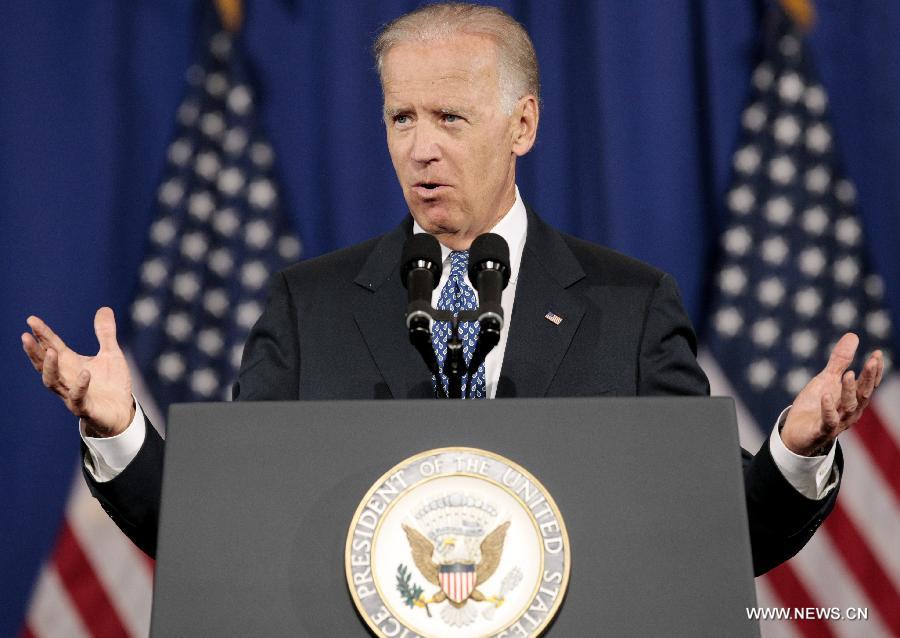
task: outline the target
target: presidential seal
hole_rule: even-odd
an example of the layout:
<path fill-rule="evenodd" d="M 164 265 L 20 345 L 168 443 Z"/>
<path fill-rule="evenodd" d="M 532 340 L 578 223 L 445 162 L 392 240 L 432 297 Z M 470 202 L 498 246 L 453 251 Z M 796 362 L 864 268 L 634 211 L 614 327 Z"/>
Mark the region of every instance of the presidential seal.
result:
<path fill-rule="evenodd" d="M 442 448 L 424 452 L 403 461 L 379 478 L 362 500 L 353 517 L 346 542 L 345 566 L 348 585 L 359 613 L 377 636 L 394 638 L 504 638 L 538 636 L 557 613 L 567 588 L 570 566 L 569 542 L 563 519 L 551 496 L 535 477 L 515 463 L 492 452 L 471 448 Z"/>

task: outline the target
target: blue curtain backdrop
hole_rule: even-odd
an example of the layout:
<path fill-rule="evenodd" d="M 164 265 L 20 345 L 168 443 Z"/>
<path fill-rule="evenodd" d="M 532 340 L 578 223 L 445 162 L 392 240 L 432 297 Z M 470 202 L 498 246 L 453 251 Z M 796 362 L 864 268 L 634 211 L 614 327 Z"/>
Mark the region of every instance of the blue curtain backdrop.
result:
<path fill-rule="evenodd" d="M 80 351 L 95 350 L 91 321 L 95 308 L 106 303 L 124 316 L 132 292 L 187 66 L 194 50 L 199 5 L 181 0 L 83 1 L 31 0 L 3 3 L 0 13 L 0 346 L 3 462 L 0 466 L 3 490 L 0 636 L 16 632 L 39 564 L 54 540 L 78 451 L 76 423 L 44 389 L 21 351 L 18 336 L 29 313 L 42 315 Z M 526 200 L 557 227 L 639 257 L 676 275 L 695 323 L 701 327 L 706 286 L 750 72 L 759 52 L 762 3 L 756 0 L 620 0 L 551 2 L 521 0 L 499 4 L 526 24 L 534 39 L 542 69 L 544 97 L 538 144 L 521 165 L 518 182 Z M 406 213 L 390 164 L 380 120 L 380 92 L 368 48 L 380 24 L 417 5 L 411 1 L 342 2 L 259 0 L 250 3 L 243 40 L 258 75 L 265 126 L 273 142 L 287 207 L 311 257 L 391 229 Z M 819 22 L 811 38 L 816 61 L 829 95 L 838 140 L 849 175 L 858 185 L 860 208 L 877 269 L 885 276 L 895 326 L 900 320 L 900 7 L 894 0 L 818 1 Z"/>

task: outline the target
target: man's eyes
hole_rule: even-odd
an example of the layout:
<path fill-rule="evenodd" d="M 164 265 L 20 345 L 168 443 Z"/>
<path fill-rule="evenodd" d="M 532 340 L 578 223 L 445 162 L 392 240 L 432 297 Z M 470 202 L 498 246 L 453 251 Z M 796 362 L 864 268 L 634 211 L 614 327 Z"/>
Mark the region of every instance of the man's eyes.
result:
<path fill-rule="evenodd" d="M 465 121 L 465 118 L 455 113 L 440 113 L 440 121 L 447 124 L 456 124 Z M 411 124 L 413 121 L 413 117 L 407 113 L 400 113 L 393 115 L 392 120 L 395 125 L 404 126 Z"/>

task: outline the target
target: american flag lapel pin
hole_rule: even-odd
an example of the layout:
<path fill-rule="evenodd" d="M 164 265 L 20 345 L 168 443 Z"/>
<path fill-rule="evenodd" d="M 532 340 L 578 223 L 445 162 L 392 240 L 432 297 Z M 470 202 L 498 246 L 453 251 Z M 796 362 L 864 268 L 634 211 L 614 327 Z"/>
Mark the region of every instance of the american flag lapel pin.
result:
<path fill-rule="evenodd" d="M 549 321 L 558 326 L 563 322 L 563 318 L 552 311 L 548 311 L 544 316 L 545 319 Z"/>

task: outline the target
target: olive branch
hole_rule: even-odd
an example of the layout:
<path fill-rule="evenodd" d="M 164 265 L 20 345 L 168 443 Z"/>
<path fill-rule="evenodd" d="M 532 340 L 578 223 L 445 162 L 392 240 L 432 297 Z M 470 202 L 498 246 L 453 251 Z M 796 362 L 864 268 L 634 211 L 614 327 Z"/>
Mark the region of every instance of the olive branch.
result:
<path fill-rule="evenodd" d="M 411 584 L 411 574 L 407 567 L 401 563 L 398 566 L 396 578 L 396 583 L 397 589 L 403 598 L 405 604 L 411 608 L 415 608 L 417 603 L 424 606 L 429 617 L 431 616 L 430 611 L 422 596 L 424 592 L 423 588 L 417 584 Z"/>

